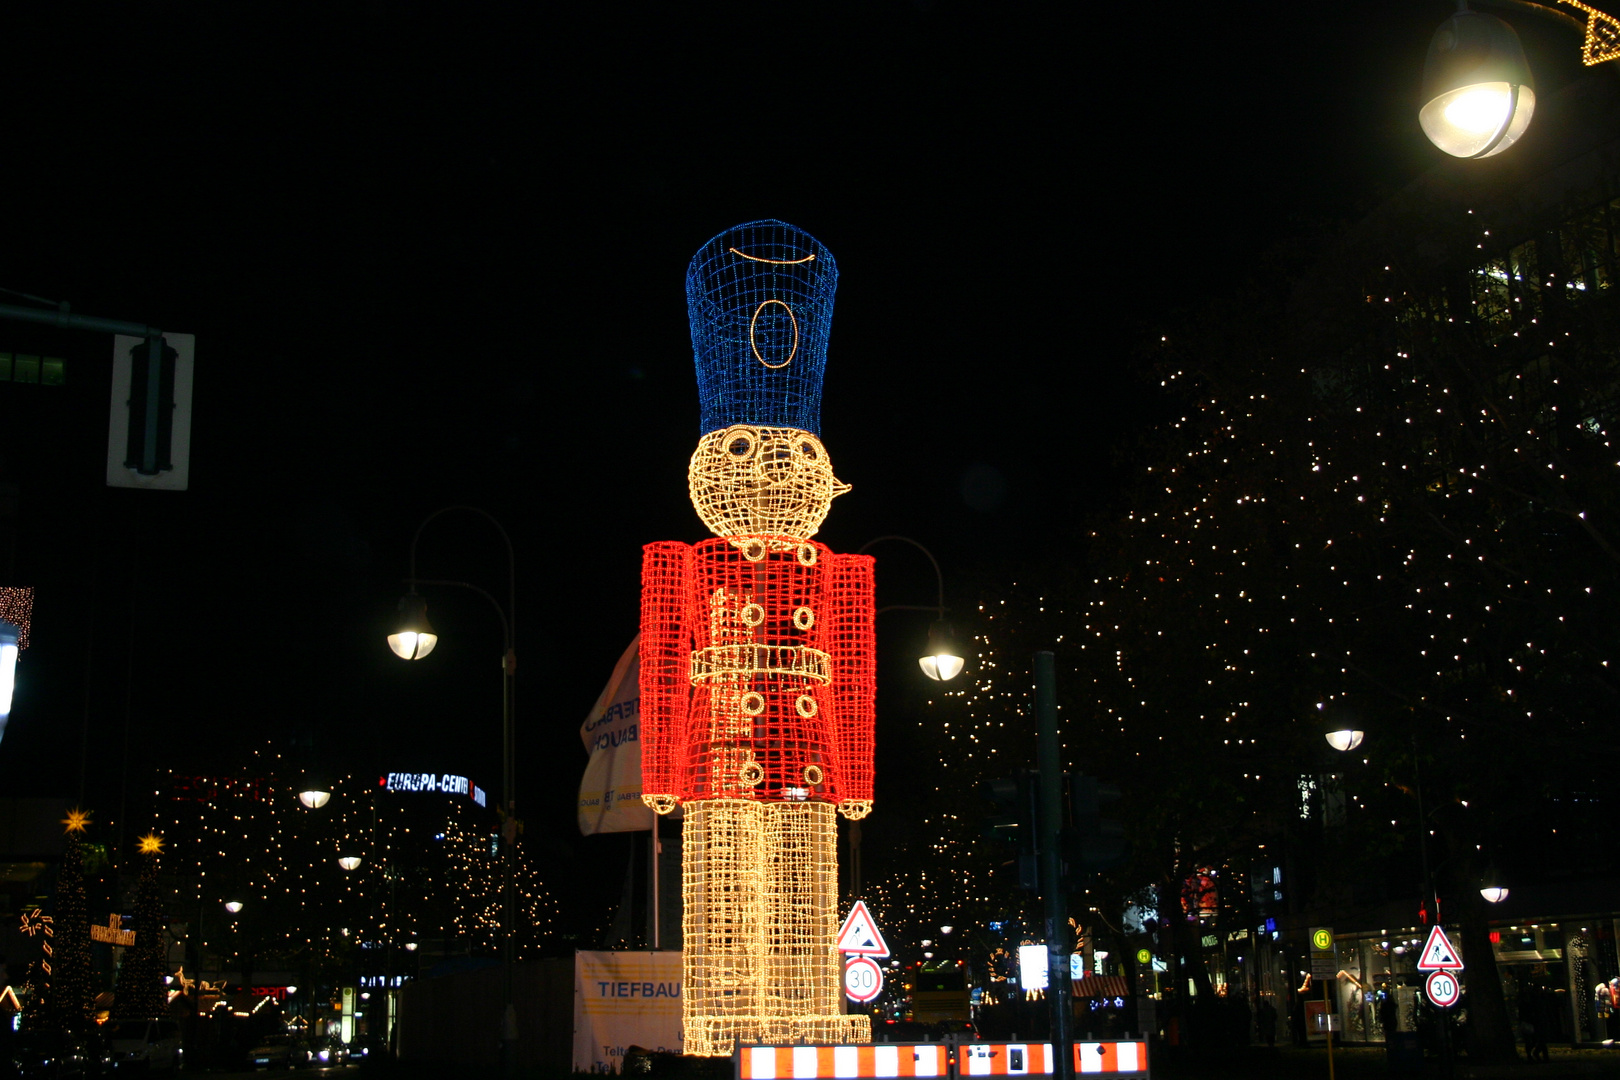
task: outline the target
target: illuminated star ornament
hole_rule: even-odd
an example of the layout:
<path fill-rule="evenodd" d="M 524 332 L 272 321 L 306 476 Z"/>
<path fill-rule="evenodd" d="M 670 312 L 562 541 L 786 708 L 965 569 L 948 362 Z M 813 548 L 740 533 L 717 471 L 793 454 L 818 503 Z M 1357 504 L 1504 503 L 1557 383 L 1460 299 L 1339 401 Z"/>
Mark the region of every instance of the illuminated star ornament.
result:
<path fill-rule="evenodd" d="M 75 808 L 68 811 L 68 815 L 62 822 L 66 827 L 66 833 L 83 833 L 90 820 L 90 812 Z"/>
<path fill-rule="evenodd" d="M 1593 66 L 1620 57 L 1620 20 L 1578 0 L 1559 0 L 1580 10 L 1588 16 L 1585 28 L 1582 58 L 1584 66 Z"/>
<path fill-rule="evenodd" d="M 154 833 L 140 838 L 138 851 L 142 854 L 161 854 L 164 840 Z"/>

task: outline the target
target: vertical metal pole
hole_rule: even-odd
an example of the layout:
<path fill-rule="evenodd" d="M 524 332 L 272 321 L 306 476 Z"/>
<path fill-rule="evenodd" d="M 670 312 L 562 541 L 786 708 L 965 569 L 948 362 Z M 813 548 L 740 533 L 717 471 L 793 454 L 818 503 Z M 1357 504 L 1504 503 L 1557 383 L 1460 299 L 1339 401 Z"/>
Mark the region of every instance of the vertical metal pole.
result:
<path fill-rule="evenodd" d="M 660 846 L 659 820 L 662 815 L 653 812 L 650 843 L 652 863 L 650 877 L 652 931 L 651 938 L 652 949 L 657 952 L 661 947 L 660 894 L 660 871 L 659 866 Z"/>
<path fill-rule="evenodd" d="M 1065 898 L 1061 885 L 1062 770 L 1056 716 L 1054 655 L 1050 650 L 1035 653 L 1035 698 L 1039 729 L 1038 758 L 1040 791 L 1037 841 L 1042 891 L 1045 903 L 1049 973 L 1047 993 L 1051 1011 L 1051 1033 L 1057 1078 L 1072 1080 L 1074 1072 L 1068 975 L 1069 964 L 1068 931 Z"/>
<path fill-rule="evenodd" d="M 504 897 L 502 927 L 502 955 L 504 963 L 504 1004 L 502 1030 L 503 1075 L 509 1078 L 515 1075 L 517 1028 L 514 995 L 514 960 L 513 949 L 515 918 L 515 855 L 516 821 L 513 803 L 512 740 L 512 683 L 515 665 L 511 642 L 503 659 L 503 801 L 508 819 L 503 824 Z"/>
<path fill-rule="evenodd" d="M 1326 1023 L 1327 1060 L 1328 1064 L 1329 1080 L 1335 1080 L 1335 1069 L 1333 1057 L 1333 1020 L 1335 1016 L 1332 1006 L 1330 994 L 1330 983 L 1323 982 L 1323 994 L 1325 1007 L 1324 1014 L 1324 1019 Z"/>

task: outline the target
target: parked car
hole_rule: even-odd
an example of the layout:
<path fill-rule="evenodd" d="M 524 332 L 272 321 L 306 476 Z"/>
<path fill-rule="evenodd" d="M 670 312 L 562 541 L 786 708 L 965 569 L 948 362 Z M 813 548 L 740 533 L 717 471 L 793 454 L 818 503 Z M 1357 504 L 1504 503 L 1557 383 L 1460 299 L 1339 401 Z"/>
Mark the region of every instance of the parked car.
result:
<path fill-rule="evenodd" d="M 290 1035 L 275 1035 L 267 1038 L 248 1052 L 247 1063 L 250 1068 L 292 1068 L 298 1061 L 300 1047 Z"/>
<path fill-rule="evenodd" d="M 89 1071 L 90 1057 L 85 1045 L 81 1042 L 50 1031 L 24 1030 L 12 1036 L 7 1054 L 12 1072 L 0 1074 L 9 1076 L 14 1075 L 25 1080 L 41 1080 L 85 1076 Z"/>
<path fill-rule="evenodd" d="M 166 1018 L 111 1020 L 101 1028 L 102 1065 L 113 1072 L 137 1071 L 174 1073 L 182 1066 L 184 1054 L 178 1022 Z"/>

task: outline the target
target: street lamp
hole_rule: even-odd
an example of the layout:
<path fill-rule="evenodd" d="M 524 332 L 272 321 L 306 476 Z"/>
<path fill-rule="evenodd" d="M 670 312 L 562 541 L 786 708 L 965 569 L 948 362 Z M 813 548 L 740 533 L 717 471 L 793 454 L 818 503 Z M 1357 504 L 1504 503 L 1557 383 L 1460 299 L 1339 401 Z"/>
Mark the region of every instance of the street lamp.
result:
<path fill-rule="evenodd" d="M 1340 702 L 1330 705 L 1318 704 L 1317 708 L 1323 711 L 1324 737 L 1335 751 L 1346 752 L 1353 750 L 1361 745 L 1366 734 L 1355 712 Z"/>
<path fill-rule="evenodd" d="M 339 856 L 336 860 L 338 864 L 344 871 L 349 872 L 358 868 L 362 862 L 362 856 L 349 852 L 345 852 Z"/>
<path fill-rule="evenodd" d="M 413 577 L 411 593 L 401 598 L 398 605 L 399 617 L 395 624 L 395 629 L 387 637 L 388 645 L 396 655 L 403 659 L 414 660 L 426 657 L 436 645 L 437 637 L 427 619 L 425 602 L 414 590 L 414 544 L 413 540 Z"/>
<path fill-rule="evenodd" d="M 1458 11 L 1435 31 L 1425 62 L 1420 123 L 1427 137 L 1442 151 L 1464 159 L 1488 158 L 1508 148 L 1525 133 L 1535 108 L 1533 82 L 1517 32 L 1499 18 L 1470 10 L 1466 0 L 1458 0 Z M 1582 63 L 1588 67 L 1620 58 L 1620 20 L 1580 0 L 1559 0 L 1584 13 L 1586 22 L 1559 10 L 1528 0 L 1485 0 L 1561 21 L 1583 35 Z"/>
<path fill-rule="evenodd" d="M 515 698 L 515 559 L 511 538 L 500 522 L 486 511 L 469 505 L 449 505 L 431 513 L 417 526 L 410 544 L 408 594 L 399 601 L 400 620 L 387 640 L 392 651 L 405 660 L 423 659 L 436 645 L 438 637 L 427 620 L 425 602 L 417 593 L 418 584 L 452 586 L 475 592 L 488 600 L 500 620 L 504 642 L 502 662 L 502 800 L 504 816 L 501 833 L 502 885 L 501 952 L 503 968 L 502 1072 L 509 1077 L 515 1068 L 515 1044 L 517 1037 L 513 968 L 513 932 L 516 915 L 515 888 L 515 844 L 518 827 L 514 802 L 513 741 Z M 486 590 L 464 581 L 417 578 L 416 569 L 417 548 L 423 531 L 430 522 L 451 511 L 469 512 L 483 518 L 496 528 L 505 546 L 508 575 L 507 599 L 505 606 Z"/>
<path fill-rule="evenodd" d="M 935 572 L 938 589 L 938 604 L 933 606 L 919 605 L 887 605 L 873 614 L 879 614 L 893 610 L 922 610 L 936 612 L 937 620 L 930 629 L 925 654 L 919 657 L 919 664 L 925 675 L 936 681 L 948 681 L 959 675 L 965 665 L 961 649 L 956 640 L 954 632 L 944 618 L 946 610 L 943 600 L 943 577 L 937 560 L 927 548 L 914 539 L 899 535 L 887 535 L 876 538 L 859 547 L 857 554 L 866 552 L 870 547 L 885 541 L 902 541 L 915 547 L 927 557 Z"/>
<path fill-rule="evenodd" d="M 238 913 L 243 909 L 244 905 L 241 901 L 231 900 L 224 903 L 224 908 L 233 915 Z"/>
<path fill-rule="evenodd" d="M 298 795 L 299 800 L 304 807 L 311 809 L 320 809 L 327 804 L 331 796 L 331 789 L 330 784 L 320 778 L 313 776 L 306 776 L 303 788 Z"/>
<path fill-rule="evenodd" d="M 1435 31 L 1424 66 L 1422 99 L 1419 120 L 1426 136 L 1442 151 L 1459 158 L 1484 158 L 1502 152 L 1520 138 L 1528 127 L 1536 105 L 1533 83 L 1518 34 L 1506 23 L 1497 17 L 1467 9 L 1465 4 Z"/>
<path fill-rule="evenodd" d="M 1507 899 L 1510 890 L 1501 884 L 1502 878 L 1493 863 L 1487 869 L 1481 880 L 1480 893 L 1485 900 L 1493 904 L 1499 903 Z"/>

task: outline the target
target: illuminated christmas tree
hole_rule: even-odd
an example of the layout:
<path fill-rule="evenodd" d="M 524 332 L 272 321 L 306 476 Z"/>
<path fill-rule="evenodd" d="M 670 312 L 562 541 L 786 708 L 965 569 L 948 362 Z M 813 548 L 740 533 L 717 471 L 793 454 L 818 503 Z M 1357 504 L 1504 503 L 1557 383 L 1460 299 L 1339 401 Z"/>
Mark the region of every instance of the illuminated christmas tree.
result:
<path fill-rule="evenodd" d="M 89 821 L 89 813 L 75 808 L 64 821 L 66 834 L 63 857 L 58 872 L 54 902 L 52 950 L 48 988 L 46 992 L 46 1011 L 52 1024 L 65 1032 L 80 1033 L 88 1029 L 93 995 L 91 984 L 90 927 L 83 878 L 82 836 Z"/>
<path fill-rule="evenodd" d="M 163 840 L 153 834 L 141 839 L 140 848 L 143 864 L 137 890 L 134 917 L 135 943 L 127 948 L 115 989 L 114 1015 L 120 1018 L 143 1018 L 163 1015 L 167 1003 L 163 979 L 165 972 L 164 931 L 166 920 L 156 874 Z"/>

